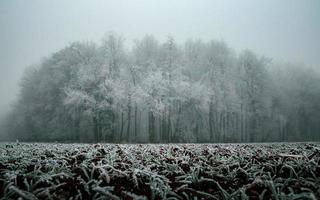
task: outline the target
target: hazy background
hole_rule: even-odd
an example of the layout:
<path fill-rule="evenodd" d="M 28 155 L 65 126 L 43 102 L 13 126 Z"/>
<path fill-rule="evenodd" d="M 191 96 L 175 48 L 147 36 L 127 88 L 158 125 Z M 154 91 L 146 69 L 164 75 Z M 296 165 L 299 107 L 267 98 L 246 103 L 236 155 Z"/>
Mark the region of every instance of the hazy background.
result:
<path fill-rule="evenodd" d="M 43 58 L 71 43 L 78 40 L 90 40 L 99 41 L 106 32 L 113 31 L 123 35 L 129 45 L 134 38 L 140 38 L 146 34 L 153 34 L 156 38 L 164 39 L 169 35 L 174 36 L 177 41 L 183 41 L 188 38 L 200 38 L 204 40 L 217 39 L 226 41 L 229 45 L 237 50 L 248 48 L 272 58 L 294 62 L 302 62 L 315 68 L 320 66 L 320 0 L 308 0 L 304 1 L 296 0 L 266 0 L 262 1 L 248 0 L 237 1 L 187 0 L 150 0 L 124 1 L 120 0 L 108 1 L 69 1 L 61 0 L 53 1 L 37 0 L 29 1 L 1 0 L 0 6 L 0 119 L 9 109 L 10 104 L 14 101 L 19 89 L 18 83 L 23 71 L 27 66 L 38 62 Z"/>

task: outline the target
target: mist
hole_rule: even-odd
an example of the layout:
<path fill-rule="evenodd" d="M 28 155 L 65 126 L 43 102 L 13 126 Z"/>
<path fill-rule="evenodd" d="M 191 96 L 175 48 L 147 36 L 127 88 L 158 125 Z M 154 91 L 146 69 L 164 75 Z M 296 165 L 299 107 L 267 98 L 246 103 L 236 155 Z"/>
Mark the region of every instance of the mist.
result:
<path fill-rule="evenodd" d="M 0 199 L 92 199 L 96 200 L 107 199 L 240 199 L 320 199 L 320 39 L 320 0 L 303 1 L 297 0 L 252 0 L 224 1 L 210 0 L 94 0 L 90 1 L 42 0 L 27 1 L 19 0 L 2 0 L 0 4 Z"/>
<path fill-rule="evenodd" d="M 224 41 L 236 50 L 251 49 L 261 55 L 284 61 L 299 62 L 312 67 L 318 68 L 320 61 L 319 55 L 320 49 L 320 42 L 318 38 L 320 34 L 320 27 L 319 14 L 320 4 L 318 0 L 304 2 L 296 0 L 292 1 L 238 1 L 234 2 L 218 1 L 149 1 L 145 0 L 137 1 L 77 1 L 77 3 L 70 1 L 57 1 L 53 2 L 37 0 L 32 2 L 4 0 L 0 4 L 0 25 L 1 29 L 0 36 L 0 70 L 0 90 L 1 94 L 0 109 L 2 114 L 9 111 L 10 105 L 16 98 L 19 89 L 18 84 L 24 70 L 27 66 L 37 63 L 43 58 L 73 42 L 87 40 L 99 41 L 106 32 L 113 31 L 125 36 L 127 45 L 131 45 L 133 40 L 142 37 L 146 34 L 153 34 L 157 39 L 165 40 L 168 35 L 174 36 L 177 41 L 181 42 L 189 38 L 200 38 L 205 41 L 215 39 Z"/>

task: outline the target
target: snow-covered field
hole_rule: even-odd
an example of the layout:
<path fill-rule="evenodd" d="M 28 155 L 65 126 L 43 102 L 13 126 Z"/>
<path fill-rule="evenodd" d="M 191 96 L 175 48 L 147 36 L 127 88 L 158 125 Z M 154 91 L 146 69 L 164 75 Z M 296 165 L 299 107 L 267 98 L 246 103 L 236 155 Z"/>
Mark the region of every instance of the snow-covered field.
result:
<path fill-rule="evenodd" d="M 119 145 L 111 144 L 70 144 L 48 143 L 0 143 L 0 199 L 17 199 L 21 197 L 25 199 L 279 199 L 320 199 L 320 143 L 299 143 L 291 144 L 287 143 L 271 144 L 146 144 Z"/>

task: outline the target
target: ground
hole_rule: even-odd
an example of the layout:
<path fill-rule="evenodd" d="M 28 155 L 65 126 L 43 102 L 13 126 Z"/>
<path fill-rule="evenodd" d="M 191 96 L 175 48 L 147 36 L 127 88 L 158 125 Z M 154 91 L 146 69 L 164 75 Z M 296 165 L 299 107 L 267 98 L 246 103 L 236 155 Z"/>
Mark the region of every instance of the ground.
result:
<path fill-rule="evenodd" d="M 119 144 L 70 144 L 48 143 L 0 143 L 0 198 L 5 199 L 56 199 L 209 199 L 320 199 L 320 143 L 306 143 L 240 144 L 135 144 L 129 145 Z"/>

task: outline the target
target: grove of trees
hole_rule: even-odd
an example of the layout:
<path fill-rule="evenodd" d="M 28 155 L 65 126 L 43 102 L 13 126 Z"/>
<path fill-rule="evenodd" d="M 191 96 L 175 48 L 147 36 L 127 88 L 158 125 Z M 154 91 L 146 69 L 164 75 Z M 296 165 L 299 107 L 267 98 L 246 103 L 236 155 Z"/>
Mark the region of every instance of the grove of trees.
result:
<path fill-rule="evenodd" d="M 290 64 L 277 64 L 248 50 L 237 53 L 223 42 L 219 41 L 203 42 L 199 40 L 189 40 L 183 44 L 177 44 L 172 37 L 161 43 L 152 36 L 148 35 L 134 43 L 130 49 L 126 47 L 121 36 L 111 33 L 106 35 L 100 44 L 89 42 L 75 42 L 45 59 L 38 65 L 30 67 L 25 71 L 20 83 L 21 89 L 18 99 L 6 119 L 7 138 L 12 140 L 29 141 L 102 142 L 252 142 L 320 140 L 320 73 L 302 66 Z"/>

